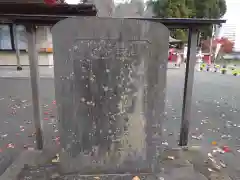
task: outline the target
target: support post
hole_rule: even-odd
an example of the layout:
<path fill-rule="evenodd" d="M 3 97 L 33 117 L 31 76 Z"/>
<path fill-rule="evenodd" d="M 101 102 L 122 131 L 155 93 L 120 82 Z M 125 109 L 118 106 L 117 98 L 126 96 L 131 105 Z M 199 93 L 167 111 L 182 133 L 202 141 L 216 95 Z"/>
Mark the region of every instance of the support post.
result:
<path fill-rule="evenodd" d="M 184 88 L 183 101 L 182 114 L 182 118 L 180 134 L 180 138 L 179 145 L 181 146 L 185 146 L 188 144 L 189 126 L 190 119 L 191 114 L 192 96 L 192 92 L 194 80 L 194 75 L 196 60 L 197 41 L 198 35 L 197 29 L 190 28 L 189 30 L 188 39 L 188 46 L 187 55 L 186 68 L 185 77 Z"/>
<path fill-rule="evenodd" d="M 20 71 L 22 70 L 22 67 L 20 63 L 20 51 L 18 42 L 17 29 L 16 30 L 17 26 L 15 25 L 13 25 L 13 30 L 14 44 L 14 48 L 16 53 L 17 63 L 17 70 Z"/>
<path fill-rule="evenodd" d="M 9 25 L 10 33 L 10 37 L 12 50 L 16 51 L 15 50 L 14 39 L 14 34 L 13 30 L 14 32 L 13 28 L 13 24 L 11 24 Z"/>
<path fill-rule="evenodd" d="M 32 25 L 26 25 L 27 36 L 28 42 L 28 51 L 30 67 L 30 73 L 32 92 L 33 112 L 35 128 L 36 132 L 36 141 L 37 149 L 42 149 L 43 147 L 43 140 L 41 124 L 40 108 L 39 93 L 39 80 L 38 61 L 38 57 L 36 45 L 36 26 Z"/>

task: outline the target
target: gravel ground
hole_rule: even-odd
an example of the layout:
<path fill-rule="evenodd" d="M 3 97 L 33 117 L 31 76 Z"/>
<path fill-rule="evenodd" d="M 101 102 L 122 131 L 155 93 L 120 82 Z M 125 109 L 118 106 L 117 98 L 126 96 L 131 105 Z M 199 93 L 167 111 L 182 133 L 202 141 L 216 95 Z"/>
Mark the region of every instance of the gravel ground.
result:
<path fill-rule="evenodd" d="M 212 144 L 225 148 L 226 152 L 229 150 L 231 153 L 225 153 L 224 159 L 230 170 L 236 169 L 238 163 L 238 159 L 240 155 L 240 124 L 240 90 L 239 77 L 237 77 L 206 72 L 195 72 L 195 78 L 192 109 L 192 115 L 190 133 L 189 139 L 190 145 L 199 145 L 206 149 L 206 153 L 211 148 Z M 17 156 L 22 151 L 28 148 L 30 149 L 35 147 L 34 132 L 34 126 L 32 122 L 31 88 L 27 69 L 22 73 L 16 73 L 15 70 L 11 69 L 0 69 L 0 137 L 0 173 L 2 173 Z M 181 114 L 184 74 L 184 68 L 168 70 L 166 105 L 166 117 L 163 124 L 163 135 L 166 140 L 164 144 L 171 147 L 176 147 L 178 139 L 181 119 Z M 54 97 L 54 84 L 52 76 L 52 69 L 41 68 L 41 76 L 40 85 L 43 126 L 45 147 L 54 147 L 58 146 L 58 133 Z"/>

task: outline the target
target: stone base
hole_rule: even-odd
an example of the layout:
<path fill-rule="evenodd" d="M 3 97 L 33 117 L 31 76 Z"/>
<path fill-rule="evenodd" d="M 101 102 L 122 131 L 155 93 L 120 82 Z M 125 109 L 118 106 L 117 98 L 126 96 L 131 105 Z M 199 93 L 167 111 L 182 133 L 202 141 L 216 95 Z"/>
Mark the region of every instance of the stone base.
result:
<path fill-rule="evenodd" d="M 46 167 L 50 164 L 52 159 L 56 154 L 58 151 L 57 149 L 54 149 L 50 150 L 45 150 L 41 151 L 33 150 L 29 150 L 22 152 L 19 156 L 7 169 L 0 177 L 0 180 L 18 180 L 21 175 L 26 169 L 33 168 L 41 169 L 41 167 Z M 24 179 L 23 177 L 22 180 Z"/>
<path fill-rule="evenodd" d="M 27 177 L 31 179 L 38 180 L 75 180 L 80 179 L 86 180 L 90 179 L 103 180 L 113 179 L 118 180 L 136 180 L 140 179 L 151 180 L 169 180 L 167 179 L 176 180 L 214 180 L 218 179 L 225 180 L 230 180 L 227 172 L 223 169 L 218 170 L 214 169 L 214 165 L 210 163 L 206 163 L 208 158 L 199 150 L 193 149 L 184 150 L 179 148 L 180 149 L 171 149 L 164 151 L 160 159 L 162 167 L 158 173 L 143 173 L 129 174 L 128 172 L 120 174 L 95 174 L 85 175 L 78 172 L 70 174 L 65 174 L 61 172 L 61 167 L 60 163 L 52 163 L 52 159 L 55 152 L 31 151 L 27 151 L 23 152 L 20 156 L 7 170 L 0 178 L 0 180 L 23 180 Z M 210 168 L 214 171 L 209 171 Z"/>

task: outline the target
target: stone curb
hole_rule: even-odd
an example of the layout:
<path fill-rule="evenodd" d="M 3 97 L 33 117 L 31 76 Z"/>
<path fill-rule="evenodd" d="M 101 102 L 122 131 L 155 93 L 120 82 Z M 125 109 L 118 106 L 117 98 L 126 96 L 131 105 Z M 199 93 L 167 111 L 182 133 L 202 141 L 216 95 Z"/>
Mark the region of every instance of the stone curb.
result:
<path fill-rule="evenodd" d="M 192 180 L 192 177 L 203 180 L 228 180 L 232 179 L 228 175 L 228 173 L 224 170 L 209 172 L 208 168 L 214 169 L 212 163 L 205 163 L 207 156 L 203 154 L 201 150 L 195 147 L 193 148 L 179 148 L 166 150 L 162 155 L 163 159 L 162 160 L 164 170 L 162 175 L 168 178 L 175 180 L 186 178 Z M 32 167 L 43 166 L 50 163 L 52 159 L 58 151 L 53 152 L 32 150 L 30 151 L 28 150 L 23 152 L 5 172 L 0 176 L 0 180 L 18 180 L 18 176 L 27 165 Z M 175 158 L 168 158 L 173 157 Z"/>
<path fill-rule="evenodd" d="M 27 151 L 23 151 L 18 157 L 6 170 L 0 177 L 0 180 L 17 180 L 19 174 L 26 165 L 32 166 L 36 166 L 43 165 L 50 162 L 51 160 L 55 155 L 57 153 L 56 150 L 50 151 L 45 150 L 41 151 L 35 150 L 25 150 Z"/>

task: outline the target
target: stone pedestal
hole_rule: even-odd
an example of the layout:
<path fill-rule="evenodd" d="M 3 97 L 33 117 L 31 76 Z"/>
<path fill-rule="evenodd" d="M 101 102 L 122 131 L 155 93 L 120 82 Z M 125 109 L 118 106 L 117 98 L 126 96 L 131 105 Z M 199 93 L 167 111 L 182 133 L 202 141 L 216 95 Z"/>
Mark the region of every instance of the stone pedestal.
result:
<path fill-rule="evenodd" d="M 55 66 L 55 84 L 58 113 L 60 123 L 62 152 L 60 156 L 64 171 L 69 172 L 77 171 L 81 173 L 102 173 L 151 172 L 155 170 L 160 170 L 158 163 L 157 158 L 162 152 L 161 141 L 161 123 L 163 120 L 165 93 L 166 77 L 166 70 L 168 51 L 169 32 L 167 28 L 161 24 L 147 21 L 130 19 L 100 18 L 92 17 L 90 18 L 76 18 L 66 19 L 56 24 L 52 29 Z"/>

